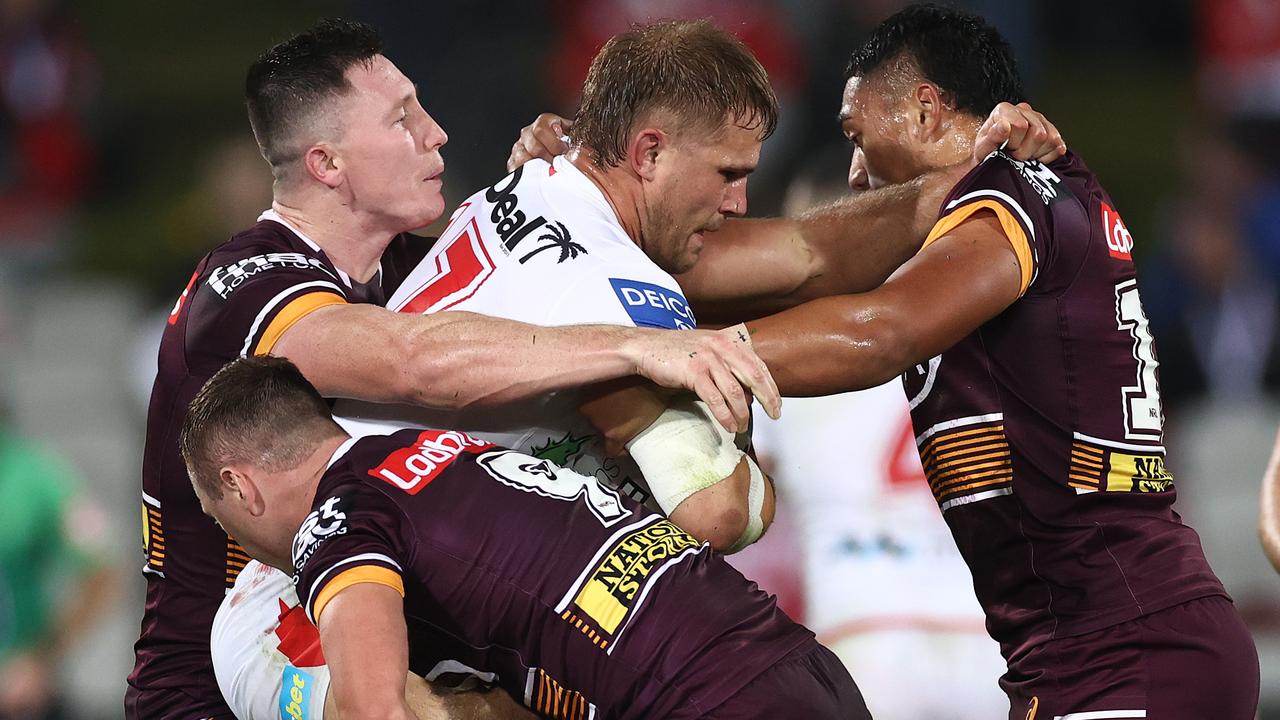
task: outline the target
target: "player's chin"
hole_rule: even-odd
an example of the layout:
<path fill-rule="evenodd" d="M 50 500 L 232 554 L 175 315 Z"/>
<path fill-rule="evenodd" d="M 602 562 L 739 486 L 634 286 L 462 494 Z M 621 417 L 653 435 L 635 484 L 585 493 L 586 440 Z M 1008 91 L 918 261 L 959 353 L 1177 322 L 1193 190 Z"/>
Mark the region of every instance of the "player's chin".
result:
<path fill-rule="evenodd" d="M 423 200 L 413 214 L 410 224 L 413 230 L 420 229 L 430 225 L 435 222 L 443 215 L 445 208 L 445 202 L 442 194 L 438 192 Z"/>

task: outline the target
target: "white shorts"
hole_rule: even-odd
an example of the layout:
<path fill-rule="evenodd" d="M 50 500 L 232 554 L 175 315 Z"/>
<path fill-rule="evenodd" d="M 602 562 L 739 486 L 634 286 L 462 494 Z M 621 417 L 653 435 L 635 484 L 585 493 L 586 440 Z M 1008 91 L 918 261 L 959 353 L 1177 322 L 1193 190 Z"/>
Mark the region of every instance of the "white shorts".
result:
<path fill-rule="evenodd" d="M 1006 668 L 996 642 L 982 632 L 964 631 L 951 632 L 904 629 L 886 629 L 827 639 L 827 645 L 835 652 L 858 683 L 871 714 L 877 720 L 987 720 L 1008 717 L 1009 701 L 997 683 Z"/>
<path fill-rule="evenodd" d="M 217 682 L 226 702 L 239 720 L 323 720 L 323 709 L 331 678 L 321 653 L 318 633 L 303 613 L 290 576 L 274 568 L 252 560 L 240 574 L 234 586 L 224 599 L 215 617 L 211 634 L 211 651 Z"/>

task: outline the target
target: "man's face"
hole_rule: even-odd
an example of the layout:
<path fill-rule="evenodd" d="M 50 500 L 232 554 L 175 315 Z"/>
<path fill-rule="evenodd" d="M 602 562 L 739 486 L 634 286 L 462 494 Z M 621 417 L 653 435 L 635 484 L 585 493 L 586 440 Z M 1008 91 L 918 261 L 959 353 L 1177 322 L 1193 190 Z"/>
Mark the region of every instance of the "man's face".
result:
<path fill-rule="evenodd" d="M 341 138 L 333 142 L 337 162 L 344 171 L 354 210 L 372 214 L 386 220 L 382 224 L 398 232 L 424 227 L 439 218 L 445 210 L 442 188 L 443 159 L 439 150 L 448 138 L 444 131 L 426 112 L 418 100 L 415 86 L 385 57 L 377 55 L 368 64 L 358 63 L 346 71 L 352 89 L 334 104 L 339 122 Z"/>
<path fill-rule="evenodd" d="M 746 190 L 748 177 L 758 164 L 761 141 L 758 127 L 745 127 L 732 120 L 710 135 L 695 132 L 683 133 L 664 151 L 652 188 L 646 192 L 649 206 L 648 221 L 642 227 L 641 247 L 658 266 L 674 275 L 685 272 L 694 266 L 702 250 L 705 233 L 719 229 L 726 215 L 739 216 L 747 210 Z"/>
<path fill-rule="evenodd" d="M 866 79 L 855 75 L 847 81 L 843 94 L 839 117 L 842 131 L 853 147 L 849 178 L 850 189 L 860 191 L 901 183 L 914 179 L 926 170 L 916 152 L 910 125 L 911 119 L 906 100 L 890 93 L 886 87 L 887 81 L 883 78 Z"/>
<path fill-rule="evenodd" d="M 192 482 L 193 486 L 203 512 L 214 519 L 216 523 L 252 557 L 262 558 L 261 549 L 256 543 L 253 530 L 253 517 L 248 511 L 241 496 L 225 489 L 220 498 L 213 498 L 204 490 L 200 483 Z"/>

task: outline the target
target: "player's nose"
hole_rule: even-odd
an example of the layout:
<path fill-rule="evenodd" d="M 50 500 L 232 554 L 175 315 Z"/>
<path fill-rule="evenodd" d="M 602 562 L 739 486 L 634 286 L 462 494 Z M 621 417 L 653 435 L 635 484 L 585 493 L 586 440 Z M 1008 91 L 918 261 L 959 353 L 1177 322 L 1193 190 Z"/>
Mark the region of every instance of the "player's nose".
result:
<path fill-rule="evenodd" d="M 862 192 L 870 189 L 870 185 L 869 174 L 866 168 L 861 149 L 856 149 L 851 160 L 849 173 L 847 181 L 850 189 L 856 192 Z"/>
<path fill-rule="evenodd" d="M 745 215 L 747 208 L 746 185 L 745 179 L 739 182 L 732 183 L 726 192 L 721 205 L 719 209 L 722 214 L 729 216 L 740 216 Z"/>

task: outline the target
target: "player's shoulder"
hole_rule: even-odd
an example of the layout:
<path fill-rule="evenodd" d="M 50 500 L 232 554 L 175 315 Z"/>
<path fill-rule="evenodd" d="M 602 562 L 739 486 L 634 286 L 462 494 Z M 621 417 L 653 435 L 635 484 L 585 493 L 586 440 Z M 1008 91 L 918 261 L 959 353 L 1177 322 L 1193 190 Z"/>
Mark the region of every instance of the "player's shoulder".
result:
<path fill-rule="evenodd" d="M 312 278 L 323 281 L 330 281 L 337 290 L 341 283 L 337 272 L 317 248 L 313 248 L 282 224 L 264 218 L 249 228 L 236 234 L 208 255 L 201 281 L 202 289 L 206 288 L 223 300 L 229 300 L 239 288 L 255 280 L 270 278 Z"/>
<path fill-rule="evenodd" d="M 1052 163 L 1044 164 L 1034 160 L 1019 160 L 1002 151 L 997 151 L 975 167 L 953 186 L 943 204 L 940 214 L 946 214 L 960 205 L 987 200 L 994 200 L 1021 210 L 1024 216 L 1050 212 L 1060 203 L 1066 201 L 1078 204 L 1082 186 L 1081 175 L 1091 177 L 1078 156 L 1070 152 Z"/>

